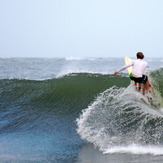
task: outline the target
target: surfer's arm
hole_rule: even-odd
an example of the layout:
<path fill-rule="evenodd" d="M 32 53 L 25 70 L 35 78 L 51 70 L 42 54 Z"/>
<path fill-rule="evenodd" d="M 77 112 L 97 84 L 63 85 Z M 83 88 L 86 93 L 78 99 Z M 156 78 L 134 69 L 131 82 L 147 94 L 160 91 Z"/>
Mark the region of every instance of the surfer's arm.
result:
<path fill-rule="evenodd" d="M 116 71 L 118 74 L 121 70 L 122 71 L 127 68 L 132 66 L 133 64 L 133 62 L 128 63 L 130 64 L 125 65 Z"/>

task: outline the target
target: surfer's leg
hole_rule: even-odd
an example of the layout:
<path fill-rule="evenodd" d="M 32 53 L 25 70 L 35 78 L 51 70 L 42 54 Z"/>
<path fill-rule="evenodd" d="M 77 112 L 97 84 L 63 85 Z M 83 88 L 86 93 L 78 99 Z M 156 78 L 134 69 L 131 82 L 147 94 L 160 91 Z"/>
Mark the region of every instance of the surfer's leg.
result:
<path fill-rule="evenodd" d="M 148 93 L 150 87 L 149 80 L 147 80 L 145 84 L 145 88 Z"/>
<path fill-rule="evenodd" d="M 143 83 L 145 88 L 145 92 L 148 92 L 150 87 L 150 82 L 149 84 L 148 76 L 144 75 L 143 76 L 143 77 L 139 79 L 141 79 L 141 83 Z"/>

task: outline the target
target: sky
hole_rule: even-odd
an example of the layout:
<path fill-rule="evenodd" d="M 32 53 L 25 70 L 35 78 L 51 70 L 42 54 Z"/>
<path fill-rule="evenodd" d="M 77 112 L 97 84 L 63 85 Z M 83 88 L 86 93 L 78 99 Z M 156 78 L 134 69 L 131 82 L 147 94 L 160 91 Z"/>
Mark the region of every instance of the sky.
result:
<path fill-rule="evenodd" d="M 159 57 L 163 58 L 163 0 L 0 0 L 0 57 L 72 57 L 76 58 L 97 57 L 113 57 L 134 56 L 139 51 L 143 52 L 146 57 Z"/>

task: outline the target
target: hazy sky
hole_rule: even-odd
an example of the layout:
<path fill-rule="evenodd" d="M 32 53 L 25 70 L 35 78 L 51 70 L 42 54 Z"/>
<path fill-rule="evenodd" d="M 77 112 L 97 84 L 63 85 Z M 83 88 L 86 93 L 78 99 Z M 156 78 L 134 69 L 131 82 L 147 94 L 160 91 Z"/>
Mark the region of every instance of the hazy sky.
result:
<path fill-rule="evenodd" d="M 163 57 L 163 0 L 0 0 L 0 57 L 77 57 L 81 58 L 86 57 L 122 57 L 125 55 L 130 56 L 134 56 L 137 51 L 143 51 L 146 57 Z"/>

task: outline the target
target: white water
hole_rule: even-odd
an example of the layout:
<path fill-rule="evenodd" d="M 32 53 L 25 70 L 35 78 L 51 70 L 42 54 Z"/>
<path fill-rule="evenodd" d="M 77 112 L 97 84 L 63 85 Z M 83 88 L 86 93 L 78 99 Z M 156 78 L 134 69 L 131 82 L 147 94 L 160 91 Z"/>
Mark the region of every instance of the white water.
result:
<path fill-rule="evenodd" d="M 163 155 L 163 144 L 162 146 L 163 126 L 161 125 L 163 122 L 163 115 L 160 108 L 156 108 L 149 103 L 144 96 L 133 91 L 131 85 L 126 89 L 119 89 L 114 87 L 107 90 L 97 97 L 97 98 L 87 109 L 83 110 L 81 116 L 77 119 L 77 123 L 78 127 L 77 131 L 81 138 L 93 144 L 106 154 L 109 153 L 123 153 L 142 154 Z"/>
<path fill-rule="evenodd" d="M 146 154 L 159 155 L 163 155 L 163 147 L 155 146 L 144 146 L 136 144 L 130 144 L 132 145 L 125 146 L 121 146 L 111 147 L 105 150 L 104 153 L 105 154 L 121 153 L 128 153 L 142 155 Z"/>

